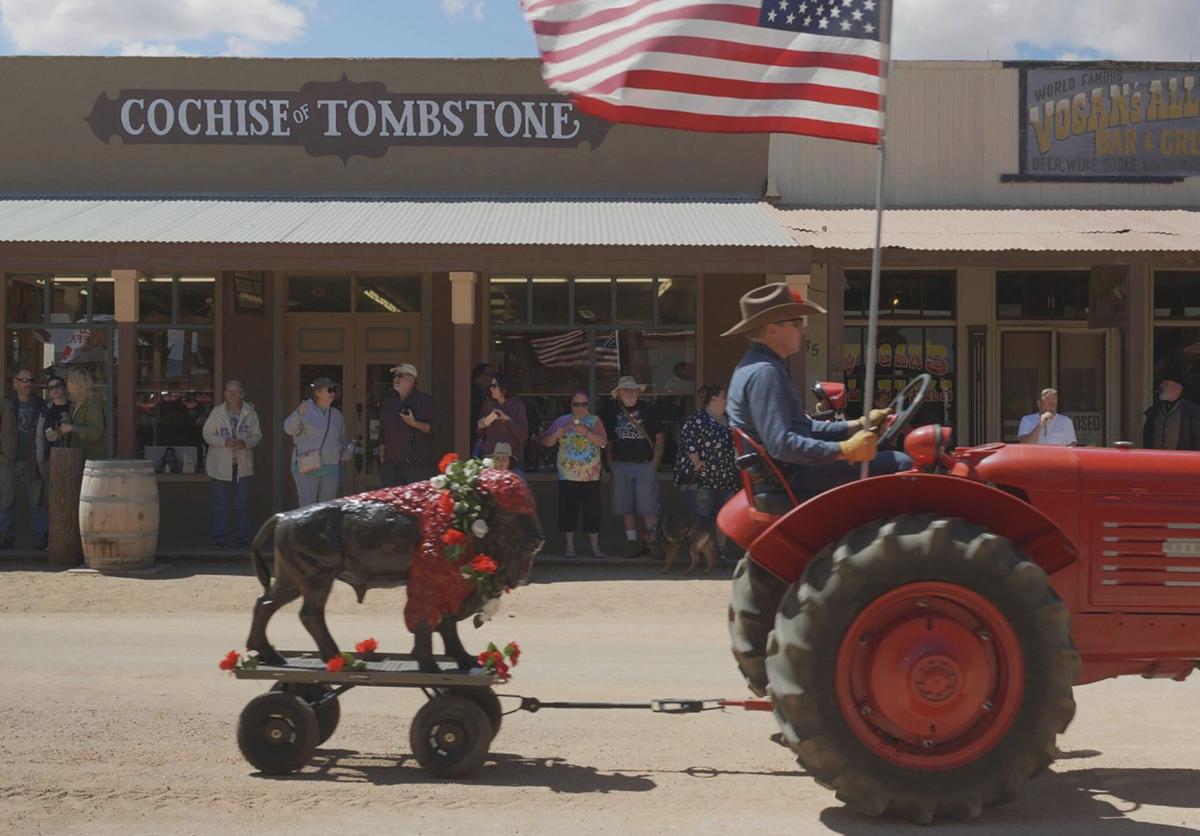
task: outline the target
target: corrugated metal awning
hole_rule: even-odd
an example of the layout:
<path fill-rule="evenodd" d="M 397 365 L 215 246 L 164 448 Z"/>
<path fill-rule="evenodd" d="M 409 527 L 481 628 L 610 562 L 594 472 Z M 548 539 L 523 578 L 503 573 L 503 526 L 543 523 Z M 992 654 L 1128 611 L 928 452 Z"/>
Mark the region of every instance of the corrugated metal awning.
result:
<path fill-rule="evenodd" d="M 479 199 L 337 200 L 133 199 L 0 199 L 0 242 L 431 245 L 520 245 L 740 247 L 796 247 L 790 235 L 777 222 L 769 204 L 751 201 L 691 200 L 496 200 Z"/>
<path fill-rule="evenodd" d="M 979 209 L 935 210 L 911 209 L 907 210 L 885 210 L 883 222 L 883 245 L 890 248 L 924 251 L 1061 251 L 1200 251 L 1200 212 L 1187 210 Z M 779 224 L 789 230 L 797 245 L 822 249 L 869 250 L 874 246 L 875 216 L 871 209 L 838 210 L 799 208 L 775 208 Z"/>

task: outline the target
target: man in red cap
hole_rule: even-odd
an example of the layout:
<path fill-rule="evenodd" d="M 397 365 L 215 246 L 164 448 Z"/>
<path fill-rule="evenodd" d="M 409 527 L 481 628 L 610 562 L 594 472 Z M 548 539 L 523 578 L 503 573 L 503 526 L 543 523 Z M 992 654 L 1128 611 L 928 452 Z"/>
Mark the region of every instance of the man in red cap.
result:
<path fill-rule="evenodd" d="M 826 314 L 825 310 L 782 283 L 772 283 L 745 293 L 740 301 L 742 319 L 722 336 L 742 334 L 752 343 L 735 370 L 728 391 L 727 413 L 732 427 L 740 429 L 763 445 L 768 454 L 778 463 L 799 497 L 809 497 L 858 478 L 859 469 L 848 464 L 871 462 L 870 475 L 892 473 L 912 467 L 912 459 L 905 454 L 891 451 L 878 452 L 876 429 L 889 410 L 871 409 L 865 421 L 814 421 L 806 414 L 803 400 L 793 385 L 786 359 L 801 350 L 808 314 Z"/>

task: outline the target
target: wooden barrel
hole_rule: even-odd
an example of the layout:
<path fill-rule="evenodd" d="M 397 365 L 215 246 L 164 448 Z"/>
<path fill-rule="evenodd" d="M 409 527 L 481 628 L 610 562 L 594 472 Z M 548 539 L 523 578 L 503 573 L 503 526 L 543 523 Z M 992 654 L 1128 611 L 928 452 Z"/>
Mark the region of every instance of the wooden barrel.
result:
<path fill-rule="evenodd" d="M 156 476 L 152 462 L 141 460 L 88 460 L 85 464 L 79 502 L 79 520 L 84 558 L 88 567 L 100 571 L 116 572 L 147 567 L 153 563 L 156 551 L 159 526 L 159 502 Z"/>

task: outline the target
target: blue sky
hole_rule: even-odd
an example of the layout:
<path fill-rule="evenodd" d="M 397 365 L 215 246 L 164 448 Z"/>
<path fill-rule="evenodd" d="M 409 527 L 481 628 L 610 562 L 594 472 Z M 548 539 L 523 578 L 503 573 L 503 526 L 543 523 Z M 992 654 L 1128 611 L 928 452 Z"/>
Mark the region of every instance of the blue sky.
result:
<path fill-rule="evenodd" d="M 535 55 L 534 41 L 515 0 L 165 0 L 0 0 L 0 54 L 254 55 L 292 57 L 526 57 Z M 1200 0 L 1138 0 L 1137 6 L 1121 0 L 895 0 L 894 55 L 908 59 L 1108 59 L 1177 61 L 1200 60 Z"/>

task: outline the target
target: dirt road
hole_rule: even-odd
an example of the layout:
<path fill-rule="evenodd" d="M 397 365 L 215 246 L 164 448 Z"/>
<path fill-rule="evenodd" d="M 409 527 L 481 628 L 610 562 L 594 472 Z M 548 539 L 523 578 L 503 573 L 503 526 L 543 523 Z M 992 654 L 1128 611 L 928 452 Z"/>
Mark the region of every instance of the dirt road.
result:
<path fill-rule="evenodd" d="M 19 833 L 547 833 L 868 833 L 929 832 L 897 822 L 865 819 L 848 812 L 802 772 L 787 751 L 768 740 L 776 728 L 769 714 L 741 712 L 670 717 L 632 711 L 519 713 L 506 718 L 487 765 L 469 781 L 448 784 L 428 778 L 407 753 L 408 721 L 420 705 L 420 693 L 360 688 L 342 697 L 342 725 L 304 773 L 286 778 L 259 777 L 240 757 L 233 734 L 238 713 L 264 687 L 219 673 L 215 664 L 228 649 L 242 647 L 258 585 L 244 565 L 227 563 L 174 563 L 152 578 L 134 579 L 58 573 L 11 562 L 0 565 L 0 706 L 4 719 L 0 747 L 0 830 Z M 464 633 L 469 647 L 518 640 L 525 654 L 507 691 L 546 699 L 637 700 L 671 696 L 736 697 L 746 693 L 728 655 L 724 613 L 729 580 L 662 579 L 645 571 L 542 569 L 536 583 L 509 596 L 496 622 Z M 1120 680 L 1080 688 L 1078 717 L 1060 743 L 1065 756 L 1009 806 L 990 811 L 978 823 L 938 827 L 938 833 L 1191 833 L 1200 828 L 1200 676 L 1188 682 Z M 373 634 L 385 650 L 407 650 L 402 591 L 372 591 L 360 607 L 346 586 L 331 597 L 330 626 L 344 647 Z M 293 605 L 276 616 L 270 634 L 278 647 L 310 649 Z"/>

